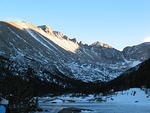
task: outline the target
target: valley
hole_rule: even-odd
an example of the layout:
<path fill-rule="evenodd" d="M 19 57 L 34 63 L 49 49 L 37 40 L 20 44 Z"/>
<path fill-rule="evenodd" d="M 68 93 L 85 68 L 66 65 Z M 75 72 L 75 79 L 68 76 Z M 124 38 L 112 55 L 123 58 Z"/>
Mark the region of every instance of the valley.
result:
<path fill-rule="evenodd" d="M 46 25 L 36 26 L 30 23 L 26 22 L 0 21 L 0 96 L 10 101 L 9 107 L 13 112 L 11 113 L 24 113 L 33 111 L 36 112 L 40 111 L 44 113 L 48 112 L 53 113 L 62 113 L 67 111 L 65 110 L 74 110 L 75 113 L 83 112 L 100 113 L 127 113 L 125 112 L 147 113 L 150 111 L 149 106 L 150 71 L 150 42 L 146 42 L 136 45 L 125 47 L 122 51 L 118 50 L 107 44 L 97 41 L 90 44 L 86 44 L 79 42 L 75 38 L 71 38 L 58 31 L 54 31 L 51 27 Z"/>

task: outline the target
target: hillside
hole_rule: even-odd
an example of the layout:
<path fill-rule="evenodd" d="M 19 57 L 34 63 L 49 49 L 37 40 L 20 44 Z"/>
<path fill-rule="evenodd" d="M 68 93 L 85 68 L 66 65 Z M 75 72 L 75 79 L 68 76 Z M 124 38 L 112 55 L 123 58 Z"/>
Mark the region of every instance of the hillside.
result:
<path fill-rule="evenodd" d="M 114 89 L 114 91 L 123 90 L 131 88 L 133 88 L 138 87 L 136 88 L 143 87 L 150 88 L 150 59 L 147 60 L 140 64 L 130 69 L 118 77 L 111 81 L 107 83 L 108 88 L 110 89 Z"/>

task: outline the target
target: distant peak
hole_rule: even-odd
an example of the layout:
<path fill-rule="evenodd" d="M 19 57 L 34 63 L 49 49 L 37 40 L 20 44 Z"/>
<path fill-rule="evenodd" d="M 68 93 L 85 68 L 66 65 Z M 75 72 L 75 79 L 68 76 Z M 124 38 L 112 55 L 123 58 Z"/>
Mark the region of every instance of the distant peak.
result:
<path fill-rule="evenodd" d="M 90 45 L 95 46 L 100 46 L 108 48 L 113 48 L 107 44 L 99 42 L 100 41 L 97 41 L 93 43 Z"/>
<path fill-rule="evenodd" d="M 53 31 L 51 27 L 47 25 L 42 25 L 37 27 L 40 28 L 46 32 L 46 33 L 51 34 Z"/>

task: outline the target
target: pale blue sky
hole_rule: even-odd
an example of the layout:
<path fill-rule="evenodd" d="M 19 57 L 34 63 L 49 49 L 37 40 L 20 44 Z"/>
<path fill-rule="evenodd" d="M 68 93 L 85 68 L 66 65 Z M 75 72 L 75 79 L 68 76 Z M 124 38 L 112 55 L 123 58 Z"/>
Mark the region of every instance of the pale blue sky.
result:
<path fill-rule="evenodd" d="M 144 38 L 150 37 L 150 0 L 0 0 L 0 20 L 21 20 L 30 22 L 36 25 L 40 25 L 45 24 L 49 25 L 55 30 L 60 31 L 69 36 L 73 38 L 77 38 L 78 41 L 82 41 L 89 44 L 93 42 L 98 41 L 108 44 L 118 49 L 120 49 L 128 45 L 135 45 L 143 42 Z"/>

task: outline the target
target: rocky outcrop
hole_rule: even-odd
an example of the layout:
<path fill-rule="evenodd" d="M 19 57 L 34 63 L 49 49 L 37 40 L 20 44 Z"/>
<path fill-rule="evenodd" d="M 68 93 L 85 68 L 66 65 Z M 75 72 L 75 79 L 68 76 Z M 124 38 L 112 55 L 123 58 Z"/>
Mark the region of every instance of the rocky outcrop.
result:
<path fill-rule="evenodd" d="M 41 25 L 43 26 L 38 26 L 38 28 L 40 28 L 46 32 L 47 33 L 52 35 L 53 33 L 53 31 L 51 27 L 46 25 Z"/>
<path fill-rule="evenodd" d="M 108 48 L 113 48 L 107 44 L 99 42 L 100 41 L 97 41 L 93 43 L 90 45 L 95 46 L 100 46 Z"/>
<path fill-rule="evenodd" d="M 149 58 L 150 56 L 150 42 L 146 42 L 135 46 L 129 47 L 127 47 L 123 49 L 123 53 L 126 59 L 134 59 L 138 60 L 143 61 Z"/>
<path fill-rule="evenodd" d="M 56 37 L 61 38 L 65 37 L 63 36 L 65 35 L 58 31 L 53 31 L 53 33 Z"/>

